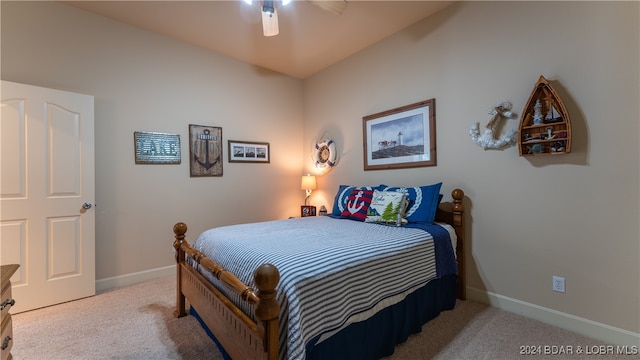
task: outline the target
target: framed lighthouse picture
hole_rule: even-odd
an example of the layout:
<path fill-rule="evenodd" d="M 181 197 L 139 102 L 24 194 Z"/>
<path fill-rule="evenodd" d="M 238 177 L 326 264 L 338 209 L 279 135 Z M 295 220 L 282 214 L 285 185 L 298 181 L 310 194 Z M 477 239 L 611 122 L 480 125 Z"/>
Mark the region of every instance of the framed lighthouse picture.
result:
<path fill-rule="evenodd" d="M 191 177 L 223 176 L 223 157 L 222 134 L 222 127 L 217 127 L 194 125 L 190 124 L 189 129 L 190 174 Z"/>
<path fill-rule="evenodd" d="M 435 99 L 430 99 L 363 117 L 363 138 L 364 170 L 374 170 L 436 166 Z"/>

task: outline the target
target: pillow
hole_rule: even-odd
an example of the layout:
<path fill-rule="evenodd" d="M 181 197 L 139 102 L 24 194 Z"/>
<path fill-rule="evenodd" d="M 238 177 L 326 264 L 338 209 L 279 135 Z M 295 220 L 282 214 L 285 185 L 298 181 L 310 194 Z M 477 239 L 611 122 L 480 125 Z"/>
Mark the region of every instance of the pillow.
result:
<path fill-rule="evenodd" d="M 369 209 L 372 199 L 374 191 L 373 190 L 357 189 L 353 189 L 348 197 L 346 202 L 345 209 L 341 212 L 342 217 L 354 220 L 364 221 L 367 216 L 367 212 Z"/>
<path fill-rule="evenodd" d="M 373 190 L 373 197 L 366 216 L 365 222 L 388 223 L 397 224 L 398 214 L 400 214 L 400 218 L 403 218 L 402 210 L 405 204 L 405 194 L 398 192 Z"/>
<path fill-rule="evenodd" d="M 434 221 L 437 208 L 439 204 L 440 190 L 442 182 L 431 185 L 414 187 L 391 187 L 384 185 L 380 185 L 379 189 L 383 191 L 398 192 L 404 193 L 409 201 L 409 205 L 406 211 L 405 216 L 409 223 L 419 223 L 432 224 Z"/>
<path fill-rule="evenodd" d="M 354 189 L 369 190 L 375 190 L 371 187 L 362 186 L 344 185 L 340 185 L 335 197 L 333 206 L 331 214 L 336 216 L 340 216 L 345 209 L 348 197 Z"/>

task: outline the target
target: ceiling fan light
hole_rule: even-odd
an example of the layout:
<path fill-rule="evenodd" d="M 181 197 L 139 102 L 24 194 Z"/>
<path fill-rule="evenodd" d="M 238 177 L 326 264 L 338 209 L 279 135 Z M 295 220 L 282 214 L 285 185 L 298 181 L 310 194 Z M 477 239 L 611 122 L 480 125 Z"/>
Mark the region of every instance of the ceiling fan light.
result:
<path fill-rule="evenodd" d="M 263 33 L 266 37 L 278 35 L 279 34 L 279 30 L 277 13 L 274 8 L 272 13 L 262 10 L 262 17 Z"/>
<path fill-rule="evenodd" d="M 292 0 L 282 0 L 282 5 L 284 6 L 288 5 L 291 1 Z"/>

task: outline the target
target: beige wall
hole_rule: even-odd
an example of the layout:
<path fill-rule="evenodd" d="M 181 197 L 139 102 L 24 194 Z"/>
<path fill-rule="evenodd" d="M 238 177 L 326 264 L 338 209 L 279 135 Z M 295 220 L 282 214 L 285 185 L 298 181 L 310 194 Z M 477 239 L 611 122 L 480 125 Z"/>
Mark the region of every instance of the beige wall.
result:
<path fill-rule="evenodd" d="M 264 70 L 148 32 L 56 3 L 13 3 L 2 1 L 2 79 L 88 94 L 95 96 L 96 182 L 96 277 L 102 279 L 169 266 L 173 263 L 172 228 L 177 221 L 186 221 L 192 237 L 208 227 L 241 222 L 285 218 L 296 214 L 305 195 L 298 189 L 302 170 L 302 84 L 299 80 Z M 224 149 L 223 177 L 189 178 L 188 124 L 222 126 Z M 138 165 L 134 164 L 133 131 L 153 131 L 179 134 L 181 138 L 182 163 L 178 165 Z M 270 142 L 272 156 L 270 164 L 231 164 L 227 162 L 226 143 L 227 139 Z"/>
<path fill-rule="evenodd" d="M 327 133 L 338 143 L 340 163 L 319 181 L 320 189 L 311 196 L 313 205 L 329 205 L 339 183 L 425 184 L 443 180 L 446 195 L 458 186 L 468 194 L 465 204 L 470 213 L 469 294 L 477 298 L 504 299 L 633 332 L 640 333 L 639 202 L 639 50 L 638 3 L 473 2 L 457 4 L 303 82 L 266 71 L 57 3 L 9 3 L 2 1 L 2 79 L 90 94 L 96 97 L 97 273 L 99 280 L 171 265 L 170 228 L 178 220 L 188 221 L 191 237 L 210 226 L 294 216 L 303 194 L 298 189 L 299 175 L 313 170 L 309 158 L 313 140 Z M 564 98 L 573 122 L 573 153 L 561 157 L 519 158 L 515 147 L 500 151 L 483 150 L 472 143 L 467 132 L 474 121 L 484 126 L 490 118 L 486 111 L 501 99 L 511 100 L 519 113 L 540 74 L 550 79 Z M 429 98 L 436 98 L 438 167 L 404 170 L 362 171 L 362 116 Z M 223 178 L 189 178 L 186 141 L 189 123 L 223 127 L 223 139 L 270 141 L 273 156 L 271 165 L 224 164 Z M 183 163 L 178 166 L 134 165 L 132 137 L 135 130 L 179 133 L 182 139 Z M 551 275 L 566 277 L 567 294 L 551 292 Z M 504 128 L 517 127 L 517 120 L 509 120 Z"/>
<path fill-rule="evenodd" d="M 475 2 L 457 4 L 305 81 L 305 145 L 326 131 L 336 139 L 341 157 L 337 167 L 319 180 L 320 190 L 311 198 L 313 203 L 328 203 L 339 183 L 419 185 L 442 181 L 448 199 L 451 189 L 459 187 L 466 191 L 471 226 L 468 277 L 471 297 L 487 298 L 485 291 L 495 298 L 505 297 L 639 333 L 640 329 L 639 206 L 639 35 L 637 3 L 549 2 Z M 519 157 L 517 147 L 486 151 L 472 143 L 467 133 L 475 121 L 484 127 L 492 117 L 486 111 L 503 99 L 510 100 L 519 114 L 540 75 L 544 75 L 562 96 L 573 120 L 573 153 L 561 156 L 533 158 Z M 362 116 L 431 98 L 436 98 L 437 167 L 402 170 L 363 171 L 362 140 Z M 552 275 L 566 277 L 566 294 L 551 292 Z M 506 121 L 504 128 L 517 128 L 518 119 Z"/>

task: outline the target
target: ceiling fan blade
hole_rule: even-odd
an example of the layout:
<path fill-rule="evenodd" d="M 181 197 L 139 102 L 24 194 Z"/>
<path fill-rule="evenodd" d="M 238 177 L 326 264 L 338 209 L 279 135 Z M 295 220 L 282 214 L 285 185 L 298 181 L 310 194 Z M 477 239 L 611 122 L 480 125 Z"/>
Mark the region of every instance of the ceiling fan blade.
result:
<path fill-rule="evenodd" d="M 346 0 L 307 0 L 317 6 L 336 15 L 341 15 L 346 8 L 348 4 Z"/>

